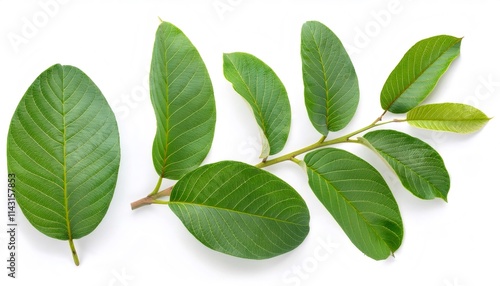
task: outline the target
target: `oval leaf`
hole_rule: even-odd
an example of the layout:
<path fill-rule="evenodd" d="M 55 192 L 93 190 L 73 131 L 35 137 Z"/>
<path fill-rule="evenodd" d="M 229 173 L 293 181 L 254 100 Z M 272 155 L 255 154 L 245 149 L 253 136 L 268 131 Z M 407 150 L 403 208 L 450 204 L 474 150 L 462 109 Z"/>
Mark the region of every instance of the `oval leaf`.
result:
<path fill-rule="evenodd" d="M 360 139 L 362 143 L 374 150 L 392 167 L 404 186 L 416 196 L 423 199 L 433 199 L 437 197 L 446 200 L 450 185 L 450 178 L 443 161 L 439 153 L 426 143 L 416 138 L 400 132 L 391 130 L 377 130 L 366 134 Z"/>
<path fill-rule="evenodd" d="M 481 111 L 470 105 L 455 103 L 442 103 L 440 104 L 432 104 L 420 106 L 411 110 L 407 115 L 407 122 L 411 125 L 420 128 L 433 130 L 444 131 L 459 133 L 471 133 L 480 130 L 490 119 Z"/>
<path fill-rule="evenodd" d="M 369 257 L 378 260 L 385 259 L 400 247 L 403 236 L 403 225 L 398 206 L 387 184 L 375 168 L 357 156 L 339 149 L 328 148 L 311 152 L 305 156 L 310 187 L 318 198 L 339 224 L 356 247 Z"/>
<path fill-rule="evenodd" d="M 225 78 L 232 83 L 233 87 L 250 105 L 252 109 L 256 120 L 262 132 L 263 149 L 260 157 L 265 158 L 270 155 L 274 155 L 282 150 L 287 140 L 290 128 L 291 120 L 291 112 L 290 105 L 285 87 L 281 81 L 271 68 L 259 59 L 252 55 L 244 53 L 232 53 L 223 55 L 224 65 L 223 64 Z"/>
<path fill-rule="evenodd" d="M 157 30 L 152 59 L 150 77 L 150 84 L 151 98 L 157 121 L 157 130 L 153 145 L 153 160 L 156 171 L 162 178 L 178 179 L 201 164 L 210 150 L 214 134 L 216 115 L 215 102 L 212 84 L 206 67 L 197 50 L 181 30 L 169 23 L 163 21 Z"/>
<path fill-rule="evenodd" d="M 353 65 L 342 43 L 330 29 L 321 23 L 313 21 L 305 23 L 302 28 L 301 39 L 301 51 L 305 101 L 309 117 L 313 125 L 322 135 L 326 136 L 329 131 L 337 131 L 343 129 L 350 121 L 354 115 L 359 101 L 359 89 L 357 76 Z"/>
<path fill-rule="evenodd" d="M 170 199 L 169 206 L 191 233 L 203 244 L 217 251 L 239 257 L 254 259 L 263 259 L 273 257 L 287 252 L 297 247 L 305 238 L 309 231 L 309 212 L 304 201 L 292 187 L 277 177 L 265 171 L 243 163 L 230 161 L 225 161 L 203 166 L 185 176 L 174 186 Z"/>
<path fill-rule="evenodd" d="M 420 104 L 432 91 L 453 60 L 459 55 L 460 50 L 461 38 L 457 38 L 445 35 L 440 35 L 419 41 L 407 52 L 389 76 L 383 87 L 380 100 L 382 108 L 393 113 L 405 113 Z"/>
<path fill-rule="evenodd" d="M 12 119 L 8 135 L 7 156 L 9 173 L 15 173 L 17 178 L 16 191 L 16 199 L 25 216 L 36 229 L 50 237 L 63 240 L 69 240 L 76 264 L 78 260 L 73 244 L 73 239 L 78 239 L 92 232 L 102 220 L 111 201 L 116 183 L 120 157 L 119 137 L 117 125 L 114 114 L 97 86 L 80 70 L 71 66 L 54 65 L 45 71 L 35 80 L 19 103 Z"/>

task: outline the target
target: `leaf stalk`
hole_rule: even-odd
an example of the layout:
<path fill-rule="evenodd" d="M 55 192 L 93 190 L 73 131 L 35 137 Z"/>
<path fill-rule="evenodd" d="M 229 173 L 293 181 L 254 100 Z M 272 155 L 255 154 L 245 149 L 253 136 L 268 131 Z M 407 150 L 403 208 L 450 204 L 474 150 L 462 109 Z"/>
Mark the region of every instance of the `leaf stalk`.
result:
<path fill-rule="evenodd" d="M 69 239 L 69 243 L 71 250 L 73 259 L 76 266 L 80 266 L 78 265 L 80 264 L 78 255 L 76 251 L 76 249 L 74 245 L 73 239 Z"/>
<path fill-rule="evenodd" d="M 162 180 L 163 179 L 162 176 L 160 176 L 158 181 L 155 187 L 155 189 L 147 196 L 149 197 L 153 196 L 157 194 L 161 186 Z"/>

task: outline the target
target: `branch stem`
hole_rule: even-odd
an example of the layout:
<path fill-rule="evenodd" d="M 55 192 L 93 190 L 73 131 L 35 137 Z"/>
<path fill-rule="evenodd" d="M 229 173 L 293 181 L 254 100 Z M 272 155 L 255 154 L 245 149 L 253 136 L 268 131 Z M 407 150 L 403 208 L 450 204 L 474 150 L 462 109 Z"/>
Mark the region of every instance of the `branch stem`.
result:
<path fill-rule="evenodd" d="M 317 142 L 301 149 L 295 151 L 267 161 L 255 165 L 256 167 L 261 168 L 267 167 L 287 160 L 294 161 L 295 157 L 302 154 L 319 148 L 328 146 L 340 143 L 352 142 L 356 142 L 358 140 L 353 140 L 350 138 L 370 129 L 387 124 L 395 122 L 400 122 L 403 120 L 397 119 L 383 122 L 379 122 L 382 116 L 380 117 L 371 124 L 348 134 L 331 140 L 324 140 L 327 138 L 324 136 Z"/>
<path fill-rule="evenodd" d="M 155 203 L 157 203 L 157 199 L 164 197 L 170 196 L 173 186 L 159 192 L 154 193 L 156 194 L 151 194 L 146 197 L 143 198 L 132 203 L 131 204 L 131 209 L 134 210 L 143 206 L 148 205 Z"/>
<path fill-rule="evenodd" d="M 349 142 L 356 143 L 360 142 L 356 139 L 352 139 L 350 138 L 370 129 L 387 124 L 395 122 L 400 122 L 407 121 L 404 119 L 394 119 L 389 121 L 381 122 L 382 118 L 386 112 L 385 112 L 371 124 L 348 134 L 328 141 L 326 136 L 322 136 L 319 141 L 315 143 L 300 149 L 278 157 L 273 159 L 268 160 L 267 158 L 254 167 L 263 168 L 285 161 L 292 161 L 296 163 L 300 163 L 300 160 L 296 159 L 297 156 L 316 149 L 340 143 L 344 143 Z M 148 196 L 134 202 L 131 205 L 132 211 L 145 205 L 158 204 L 168 204 L 168 201 L 158 200 L 160 198 L 170 196 L 173 186 L 159 192 L 163 178 L 160 176 L 157 184 L 154 190 Z"/>

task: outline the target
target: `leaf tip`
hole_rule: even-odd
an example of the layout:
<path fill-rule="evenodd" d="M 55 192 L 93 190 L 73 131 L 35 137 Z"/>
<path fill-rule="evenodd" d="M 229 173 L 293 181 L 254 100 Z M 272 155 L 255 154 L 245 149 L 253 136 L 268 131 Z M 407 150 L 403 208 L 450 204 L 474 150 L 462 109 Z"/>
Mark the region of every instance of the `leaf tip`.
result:
<path fill-rule="evenodd" d="M 324 24 L 318 21 L 314 20 L 308 20 L 310 21 L 306 21 L 303 25 L 303 26 L 312 25 L 321 25 L 325 26 Z"/>
<path fill-rule="evenodd" d="M 444 193 L 442 193 L 436 194 L 435 198 L 439 198 L 443 200 L 446 203 L 448 203 L 448 197 L 447 199 L 448 192 Z"/>

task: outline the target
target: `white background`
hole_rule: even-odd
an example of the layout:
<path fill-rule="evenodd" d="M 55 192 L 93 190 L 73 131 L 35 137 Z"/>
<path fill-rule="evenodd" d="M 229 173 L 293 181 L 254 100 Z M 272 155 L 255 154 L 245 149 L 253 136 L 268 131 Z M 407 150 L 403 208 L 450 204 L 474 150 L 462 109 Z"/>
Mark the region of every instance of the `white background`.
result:
<path fill-rule="evenodd" d="M 381 160 L 361 146 L 339 146 L 356 153 L 376 166 L 386 179 L 399 203 L 405 226 L 405 239 L 393 258 L 377 262 L 366 257 L 353 246 L 334 220 L 315 198 L 308 186 L 305 173 L 293 163 L 284 163 L 268 169 L 295 187 L 307 202 L 311 213 L 311 231 L 302 245 L 290 253 L 264 261 L 252 261 L 232 257 L 210 250 L 194 239 L 166 206 L 150 206 L 131 212 L 129 203 L 148 194 L 158 180 L 151 161 L 151 147 L 156 125 L 147 89 L 147 80 L 155 32 L 160 18 L 178 25 L 198 48 L 207 65 L 214 85 L 217 104 L 217 126 L 212 150 L 206 163 L 229 159 L 255 164 L 260 150 L 258 129 L 246 104 L 232 89 L 222 74 L 222 52 L 242 51 L 252 53 L 270 65 L 281 78 L 288 90 L 293 113 L 291 134 L 284 151 L 292 151 L 316 141 L 320 137 L 309 122 L 303 102 L 300 53 L 300 29 L 305 20 L 318 20 L 330 27 L 348 48 L 359 77 L 361 98 L 355 118 L 342 134 L 366 125 L 380 115 L 379 94 L 385 79 L 406 51 L 418 40 L 440 34 L 448 34 L 464 38 L 460 55 L 427 102 L 460 102 L 474 105 L 494 117 L 499 115 L 500 65 L 500 4 L 496 1 L 381 1 L 206 0 L 160 1 L 64 1 L 48 0 L 28 1 L 2 0 L 0 4 L 0 146 L 5 146 L 10 119 L 24 92 L 40 73 L 55 63 L 75 65 L 87 73 L 100 88 L 116 113 L 120 129 L 122 157 L 117 188 L 107 216 L 94 232 L 76 242 L 82 266 L 74 267 L 67 242 L 50 239 L 34 229 L 18 209 L 18 279 L 8 279 L 5 267 L 1 267 L 1 280 L 10 285 L 241 285 L 412 285 L 445 286 L 500 285 L 499 266 L 500 252 L 498 166 L 498 116 L 481 131 L 471 135 L 445 134 L 411 128 L 405 125 L 391 126 L 425 140 L 440 152 L 446 163 L 452 182 L 448 202 L 419 200 L 405 190 Z M 7 235 L 4 230 L 0 234 L 1 266 L 7 258 Z M 0 172 L 5 191 L 7 178 L 5 151 L 0 153 Z M 1 223 L 6 224 L 6 194 L 0 196 Z M 163 186 L 173 183 L 165 180 Z"/>

